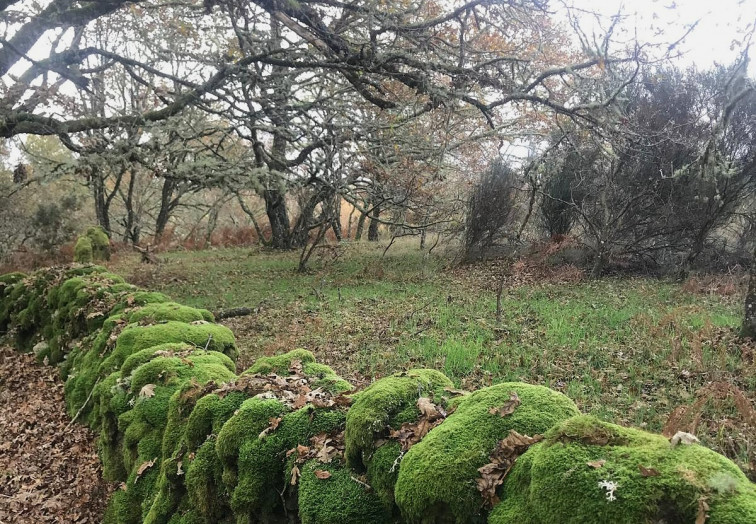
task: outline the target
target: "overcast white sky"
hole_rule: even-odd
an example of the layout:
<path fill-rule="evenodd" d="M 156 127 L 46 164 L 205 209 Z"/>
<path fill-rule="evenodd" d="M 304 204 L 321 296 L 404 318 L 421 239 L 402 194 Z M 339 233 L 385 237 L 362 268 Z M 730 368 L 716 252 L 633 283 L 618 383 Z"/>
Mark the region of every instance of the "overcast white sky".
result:
<path fill-rule="evenodd" d="M 698 22 L 694 30 L 677 49 L 685 53 L 680 62 L 693 65 L 703 69 L 715 63 L 731 63 L 742 49 L 742 39 L 753 27 L 756 17 L 756 0 L 563 0 L 567 5 L 601 13 L 608 17 L 621 10 L 627 17 L 624 23 L 624 36 L 629 39 L 637 28 L 638 39 L 642 41 L 674 41 L 684 34 L 691 24 Z M 581 16 L 581 24 L 589 24 L 591 17 L 587 15 Z M 756 50 L 752 45 L 751 58 L 756 60 Z M 750 73 L 753 77 L 756 70 L 751 62 Z"/>

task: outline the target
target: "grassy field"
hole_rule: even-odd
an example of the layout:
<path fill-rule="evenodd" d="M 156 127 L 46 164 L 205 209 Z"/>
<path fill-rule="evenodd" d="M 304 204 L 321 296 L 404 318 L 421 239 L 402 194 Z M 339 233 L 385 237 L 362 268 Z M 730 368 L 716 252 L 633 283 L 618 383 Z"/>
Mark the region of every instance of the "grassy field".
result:
<path fill-rule="evenodd" d="M 316 260 L 309 274 L 296 273 L 298 253 L 275 253 L 241 248 L 165 254 L 161 266 L 144 266 L 129 255 L 112 261 L 112 269 L 145 288 L 161 291 L 186 304 L 214 310 L 245 306 L 256 308 L 256 314 L 225 321 L 236 333 L 242 355 L 240 367 L 247 367 L 256 357 L 304 347 L 345 377 L 359 384 L 410 367 L 431 367 L 443 371 L 464 389 L 513 380 L 545 385 L 570 395 L 583 411 L 611 421 L 654 430 L 692 430 L 708 445 L 735 459 L 752 478 L 756 477 L 756 370 L 753 347 L 737 339 L 743 293 L 734 280 L 720 287 L 642 279 L 584 281 L 575 269 L 550 270 L 536 265 L 493 263 L 454 267 L 445 256 L 424 257 L 414 244 L 399 244 L 383 256 L 381 247 L 353 243 L 334 261 Z M 496 316 L 497 287 L 504 273 L 500 320 Z"/>

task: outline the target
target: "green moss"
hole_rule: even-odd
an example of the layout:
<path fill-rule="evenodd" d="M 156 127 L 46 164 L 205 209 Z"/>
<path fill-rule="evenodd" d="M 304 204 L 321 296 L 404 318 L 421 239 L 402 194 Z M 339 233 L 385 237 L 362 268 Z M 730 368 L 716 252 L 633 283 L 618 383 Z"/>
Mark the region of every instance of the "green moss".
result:
<path fill-rule="evenodd" d="M 82 238 L 88 238 L 91 243 L 93 255 L 93 259 L 96 261 L 110 260 L 110 241 L 108 236 L 104 229 L 100 226 L 92 226 L 87 229 L 86 233 L 86 237 L 79 237 Z"/>
<path fill-rule="evenodd" d="M 579 416 L 555 427 L 547 433 L 545 442 L 530 449 L 515 466 L 503 489 L 504 508 L 494 510 L 489 521 L 498 524 L 509 522 L 512 515 L 529 514 L 538 523 L 583 523 L 692 522 L 696 520 L 699 500 L 704 497 L 710 508 L 710 517 L 707 522 L 725 522 L 736 524 L 756 522 L 756 491 L 736 465 L 719 454 L 699 445 L 678 445 L 673 448 L 665 437 L 602 422 L 591 416 Z M 616 482 L 615 500 L 608 500 L 607 491 L 598 484 L 605 481 Z M 654 474 L 644 475 L 639 466 L 652 470 Z M 598 468 L 588 464 L 603 461 Z"/>
<path fill-rule="evenodd" d="M 390 441 L 377 448 L 373 453 L 367 465 L 367 477 L 371 486 L 389 512 L 395 512 L 394 488 L 398 477 L 399 468 L 401 457 L 401 447 L 398 442 Z"/>
<path fill-rule="evenodd" d="M 298 445 L 310 445 L 310 438 L 318 434 L 336 432 L 343 428 L 346 414 L 340 409 L 318 409 L 312 406 L 306 406 L 298 410 L 283 415 L 276 430 L 261 438 L 257 435 L 250 435 L 239 449 L 238 464 L 238 482 L 232 496 L 232 507 L 236 515 L 246 515 L 253 521 L 265 521 L 282 512 L 280 491 L 286 485 L 286 452 Z"/>
<path fill-rule="evenodd" d="M 77 241 L 74 248 L 74 262 L 85 264 L 93 263 L 93 247 L 91 239 L 85 236 L 80 236 Z"/>
<path fill-rule="evenodd" d="M 289 352 L 275 356 L 261 357 L 256 360 L 252 367 L 245 371 L 242 375 L 253 374 L 265 375 L 273 373 L 281 375 L 286 375 L 290 374 L 289 370 L 292 361 L 299 360 L 304 365 L 310 363 L 315 363 L 315 357 L 311 352 L 303 349 L 296 349 Z"/>
<path fill-rule="evenodd" d="M 354 474 L 348 469 L 331 464 L 322 464 L 314 459 L 301 467 L 298 498 L 299 514 L 302 524 L 376 524 L 389 522 L 390 516 L 377 496 L 352 478 Z M 324 470 L 331 474 L 330 478 L 322 479 L 315 476 L 315 470 Z"/>
<path fill-rule="evenodd" d="M 412 413 L 412 418 L 416 420 L 419 414 L 415 406 L 419 397 L 430 397 L 440 401 L 444 388 L 453 388 L 453 383 L 437 370 L 421 369 L 393 375 L 382 379 L 355 395 L 355 400 L 347 415 L 345 435 L 346 459 L 349 466 L 359 470 L 364 469 L 368 457 L 372 454 L 375 440 L 387 435 L 392 422 L 399 425 L 405 420 L 395 421 L 396 416 L 400 414 L 407 418 L 407 409 Z"/>
<path fill-rule="evenodd" d="M 176 394 L 186 384 L 193 382 L 201 385 L 210 381 L 227 382 L 234 378 L 232 361 L 226 356 L 217 352 L 197 350 L 183 357 L 167 356 L 156 356 L 153 351 L 152 358 L 135 368 L 130 376 L 128 397 L 131 408 L 118 416 L 118 432 L 124 436 L 119 443 L 122 449 L 124 470 L 131 472 L 130 479 L 140 465 L 148 461 L 154 461 L 154 468 L 160 471 L 151 482 L 157 484 L 139 496 L 132 494 L 132 500 L 135 496 L 142 508 L 142 518 L 146 517 L 155 505 L 154 517 L 162 510 L 164 518 L 171 503 L 170 484 L 178 484 L 176 475 L 177 463 L 170 458 L 165 465 L 162 460 L 172 454 L 163 448 L 175 448 L 179 439 L 176 435 L 166 438 L 169 413 L 176 413 L 176 407 L 181 400 Z M 181 428 L 179 423 L 173 427 L 171 433 Z"/>
<path fill-rule="evenodd" d="M 407 522 L 436 522 L 443 516 L 450 516 L 457 522 L 483 522 L 485 516 L 481 513 L 482 499 L 473 480 L 479 476 L 477 470 L 487 463 L 499 440 L 507 436 L 511 429 L 528 436 L 544 433 L 555 424 L 579 413 L 573 402 L 565 396 L 544 387 L 518 383 L 502 383 L 470 394 L 458 401 L 458 407 L 443 423 L 432 430 L 422 441 L 411 448 L 401 462 L 395 490 L 396 502 Z M 509 401 L 512 392 L 516 392 L 521 402 L 510 415 L 502 416 L 495 410 Z"/>
<path fill-rule="evenodd" d="M 209 322 L 212 318 L 212 314 L 206 310 L 193 308 L 172 302 L 157 303 L 148 304 L 133 311 L 126 316 L 127 322 L 132 323 L 151 324 L 173 320 L 186 323 L 197 322 Z"/>
<path fill-rule="evenodd" d="M 143 349 L 167 343 L 181 343 L 192 344 L 198 348 L 221 352 L 235 360 L 237 352 L 233 335 L 227 327 L 211 324 L 202 324 L 196 325 L 173 321 L 167 323 L 147 326 L 130 326 L 124 329 L 119 336 L 113 351 L 102 363 L 100 373 L 107 372 L 119 369 L 127 357 Z"/>
<path fill-rule="evenodd" d="M 145 306 L 149 304 L 153 304 L 169 302 L 170 300 L 166 295 L 157 292 L 141 291 L 136 290 L 123 296 L 111 311 L 111 315 L 119 314 L 125 311 L 125 310 Z"/>
<path fill-rule="evenodd" d="M 236 486 L 238 477 L 238 457 L 241 446 L 250 438 L 254 438 L 270 425 L 270 419 L 283 415 L 288 409 L 282 403 L 275 399 L 250 398 L 243 403 L 233 416 L 221 428 L 216 443 L 216 452 L 223 466 L 223 482 L 230 490 Z"/>
<path fill-rule="evenodd" d="M 351 384 L 337 375 L 329 366 L 314 362 L 310 362 L 303 365 L 303 374 L 311 380 L 311 387 L 316 388 L 320 388 L 333 394 L 337 394 L 346 393 L 355 389 Z"/>

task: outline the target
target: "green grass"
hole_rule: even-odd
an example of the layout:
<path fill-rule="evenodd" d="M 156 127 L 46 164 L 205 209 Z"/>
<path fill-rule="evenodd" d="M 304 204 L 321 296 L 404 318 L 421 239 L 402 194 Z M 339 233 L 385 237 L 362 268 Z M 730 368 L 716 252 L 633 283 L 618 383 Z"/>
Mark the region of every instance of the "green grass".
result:
<path fill-rule="evenodd" d="M 135 257 L 120 258 L 110 268 L 143 287 L 162 292 L 187 305 L 213 310 L 242 306 L 259 307 L 257 314 L 225 322 L 238 337 L 242 369 L 259 357 L 303 346 L 342 376 L 359 384 L 410 367 L 432 367 L 445 373 L 460 387 L 470 388 L 507 381 L 521 381 L 548 386 L 568 394 L 583 411 L 608 421 L 660 431 L 674 407 L 693 403 L 702 387 L 711 382 L 724 382 L 740 388 L 753 404 L 756 397 L 756 368 L 733 333 L 741 321 L 741 295 L 725 296 L 688 293 L 677 283 L 648 279 L 613 279 L 576 283 L 524 282 L 515 277 L 503 290 L 501 323 L 495 319 L 497 276 L 502 269 L 493 264 L 445 269 L 449 261 L 441 257 L 424 257 L 414 244 L 397 244 L 382 258 L 380 247 L 352 243 L 336 261 L 315 260 L 309 274 L 296 273 L 298 254 L 245 249 L 180 252 L 162 255 L 166 262 L 158 267 L 140 266 Z M 697 432 L 708 444 L 736 459 L 743 468 L 756 465 L 756 437 L 739 423 L 742 415 L 732 401 L 724 398 L 707 403 Z"/>

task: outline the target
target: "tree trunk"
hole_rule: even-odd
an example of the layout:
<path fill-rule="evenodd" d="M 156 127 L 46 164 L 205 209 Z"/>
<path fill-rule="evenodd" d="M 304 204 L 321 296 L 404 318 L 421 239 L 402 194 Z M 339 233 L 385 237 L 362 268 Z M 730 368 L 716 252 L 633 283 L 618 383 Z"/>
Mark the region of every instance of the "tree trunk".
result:
<path fill-rule="evenodd" d="M 333 195 L 330 200 L 331 200 L 332 212 L 332 221 L 331 228 L 338 242 L 342 241 L 341 207 L 341 199 L 340 195 Z"/>
<path fill-rule="evenodd" d="M 97 223 L 102 227 L 109 236 L 113 235 L 110 225 L 108 203 L 105 192 L 104 180 L 96 174 L 92 178 L 92 186 L 95 210 Z"/>
<path fill-rule="evenodd" d="M 290 224 L 286 207 L 284 195 L 280 190 L 274 189 L 267 189 L 263 192 L 263 196 L 266 207 L 266 213 L 270 222 L 271 232 L 271 247 L 278 249 L 288 249 L 291 247 L 290 240 Z"/>
<path fill-rule="evenodd" d="M 378 241 L 379 237 L 379 232 L 378 230 L 380 223 L 378 219 L 380 215 L 380 206 L 375 206 L 371 215 L 371 219 L 368 231 L 368 241 Z"/>
<path fill-rule="evenodd" d="M 357 241 L 361 240 L 362 234 L 363 234 L 364 226 L 366 218 L 367 215 L 365 213 L 361 213 L 357 223 L 355 235 L 354 240 Z"/>
<path fill-rule="evenodd" d="M 755 250 L 750 272 L 749 284 L 745 302 L 745 311 L 744 320 L 742 328 L 742 335 L 756 340 L 756 252 Z"/>
<path fill-rule="evenodd" d="M 171 212 L 175 205 L 172 200 L 175 185 L 175 181 L 171 179 L 165 179 L 162 187 L 161 194 L 160 206 L 155 225 L 155 240 L 158 244 L 162 239 L 169 220 L 171 216 Z"/>

